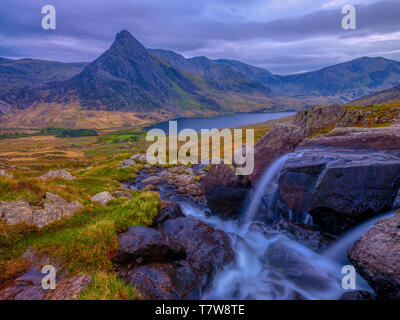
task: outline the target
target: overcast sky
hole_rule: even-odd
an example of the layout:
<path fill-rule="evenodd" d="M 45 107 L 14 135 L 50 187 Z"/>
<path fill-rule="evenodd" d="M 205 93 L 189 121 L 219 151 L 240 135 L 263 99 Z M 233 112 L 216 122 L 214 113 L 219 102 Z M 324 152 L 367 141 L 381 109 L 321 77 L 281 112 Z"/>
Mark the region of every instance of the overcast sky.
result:
<path fill-rule="evenodd" d="M 2 0 L 0 8 L 0 56 L 14 58 L 27 57 L 70 62 L 93 60 L 109 47 L 118 31 L 126 29 L 148 48 L 170 49 L 189 57 L 202 55 L 212 58 L 222 58 L 237 59 L 247 63 L 263 67 L 275 73 L 284 74 L 315 70 L 329 65 L 346 61 L 362 56 L 381 56 L 400 61 L 400 0 L 383 1 L 371 0 L 103 0 Z M 348 4 L 355 5 L 357 12 L 357 30 L 343 30 L 341 26 L 341 8 Z M 56 7 L 57 29 L 44 31 L 41 26 L 41 8 L 48 3 Z"/>

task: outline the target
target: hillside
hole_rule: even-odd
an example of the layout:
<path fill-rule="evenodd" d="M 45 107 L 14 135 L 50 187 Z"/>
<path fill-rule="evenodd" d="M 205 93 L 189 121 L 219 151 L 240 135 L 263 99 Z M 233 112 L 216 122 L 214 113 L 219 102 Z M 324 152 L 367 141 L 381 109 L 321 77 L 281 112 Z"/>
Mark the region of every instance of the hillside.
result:
<path fill-rule="evenodd" d="M 366 96 L 363 97 L 357 100 L 350 102 L 349 104 L 358 106 L 365 105 L 372 105 L 395 104 L 400 104 L 400 85 L 386 90 L 379 91 L 373 94 Z"/>
<path fill-rule="evenodd" d="M 40 85 L 49 82 L 60 81 L 69 79 L 78 74 L 79 74 L 88 63 L 84 62 L 78 63 L 65 63 L 32 59 L 25 59 L 15 60 L 3 58 L 0 57 L 0 86 L 27 86 Z"/>

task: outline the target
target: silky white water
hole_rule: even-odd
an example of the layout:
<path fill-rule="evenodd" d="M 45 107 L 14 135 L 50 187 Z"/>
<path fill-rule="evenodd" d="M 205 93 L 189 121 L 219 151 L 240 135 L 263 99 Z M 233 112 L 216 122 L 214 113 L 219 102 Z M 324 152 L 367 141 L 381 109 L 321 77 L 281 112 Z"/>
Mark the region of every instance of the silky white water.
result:
<path fill-rule="evenodd" d="M 187 216 L 191 216 L 224 231 L 230 235 L 234 252 L 236 256 L 235 261 L 217 274 L 212 282 L 203 294 L 202 299 L 263 299 L 267 300 L 276 299 L 338 299 L 345 291 L 341 285 L 342 280 L 345 275 L 341 273 L 343 265 L 346 264 L 346 246 L 349 246 L 364 233 L 372 221 L 367 225 L 363 225 L 354 229 L 326 254 L 319 254 L 279 233 L 263 223 L 253 221 L 262 200 L 265 190 L 271 186 L 276 188 L 276 179 L 285 163 L 287 156 L 280 158 L 268 168 L 262 177 L 246 208 L 242 222 L 222 220 L 215 216 L 207 216 L 203 210 L 186 203 L 180 203 L 182 210 Z M 371 290 L 364 280 L 357 276 L 357 290 Z"/>

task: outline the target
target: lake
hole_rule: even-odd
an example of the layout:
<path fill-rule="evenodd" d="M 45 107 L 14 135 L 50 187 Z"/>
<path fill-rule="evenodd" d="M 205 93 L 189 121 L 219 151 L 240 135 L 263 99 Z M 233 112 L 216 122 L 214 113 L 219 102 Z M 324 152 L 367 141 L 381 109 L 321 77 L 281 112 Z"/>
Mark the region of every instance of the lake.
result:
<path fill-rule="evenodd" d="M 195 131 L 199 131 L 202 129 L 211 129 L 232 128 L 263 122 L 280 118 L 293 114 L 293 112 L 283 112 L 279 113 L 256 113 L 238 114 L 226 116 L 194 118 L 184 118 L 176 119 L 178 126 L 178 132 L 184 129 L 194 129 Z M 169 121 L 164 121 L 166 122 L 161 122 L 143 129 L 147 130 L 154 129 L 154 128 L 161 129 L 168 134 L 169 130 Z"/>

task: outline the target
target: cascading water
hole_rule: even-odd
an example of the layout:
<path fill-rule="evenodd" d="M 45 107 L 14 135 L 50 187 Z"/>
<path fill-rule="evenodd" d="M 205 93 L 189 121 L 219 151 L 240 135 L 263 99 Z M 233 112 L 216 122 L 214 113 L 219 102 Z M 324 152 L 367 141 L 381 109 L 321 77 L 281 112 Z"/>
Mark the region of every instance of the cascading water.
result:
<path fill-rule="evenodd" d="M 245 229 L 254 219 L 254 218 L 259 208 L 265 193 L 265 190 L 273 183 L 277 186 L 277 179 L 280 171 L 288 158 L 288 154 L 280 157 L 269 166 L 260 179 L 255 189 L 253 194 L 250 199 L 249 204 L 245 211 L 242 222 Z M 273 194 L 270 200 L 267 206 L 270 206 L 273 196 Z"/>
<path fill-rule="evenodd" d="M 265 190 L 271 187 L 277 188 L 276 182 L 279 174 L 288 156 L 283 156 L 274 162 L 263 175 L 258 186 L 251 196 L 242 221 L 230 221 L 222 220 L 215 216 L 209 216 L 202 209 L 196 208 L 191 204 L 184 202 L 180 204 L 183 211 L 187 216 L 191 216 L 226 232 L 230 235 L 236 256 L 235 262 L 217 274 L 211 284 L 203 294 L 203 299 L 338 299 L 345 291 L 340 284 L 344 275 L 341 272 L 345 255 L 341 250 L 342 246 L 339 241 L 337 248 L 333 247 L 331 253 L 325 255 L 319 254 L 279 233 L 263 223 L 253 221 L 258 209 L 262 202 Z M 358 277 L 357 282 L 357 289 L 362 290 L 370 289 L 363 280 Z M 358 237 L 370 225 L 354 230 L 353 237 Z M 352 239 L 343 238 L 344 246 L 351 243 Z"/>
<path fill-rule="evenodd" d="M 347 250 L 365 233 L 379 220 L 385 218 L 393 216 L 396 213 L 393 211 L 388 213 L 380 215 L 369 220 L 357 226 L 348 232 L 344 235 L 332 246 L 325 251 L 324 255 L 329 258 L 342 263 L 348 263 L 347 254 Z"/>

